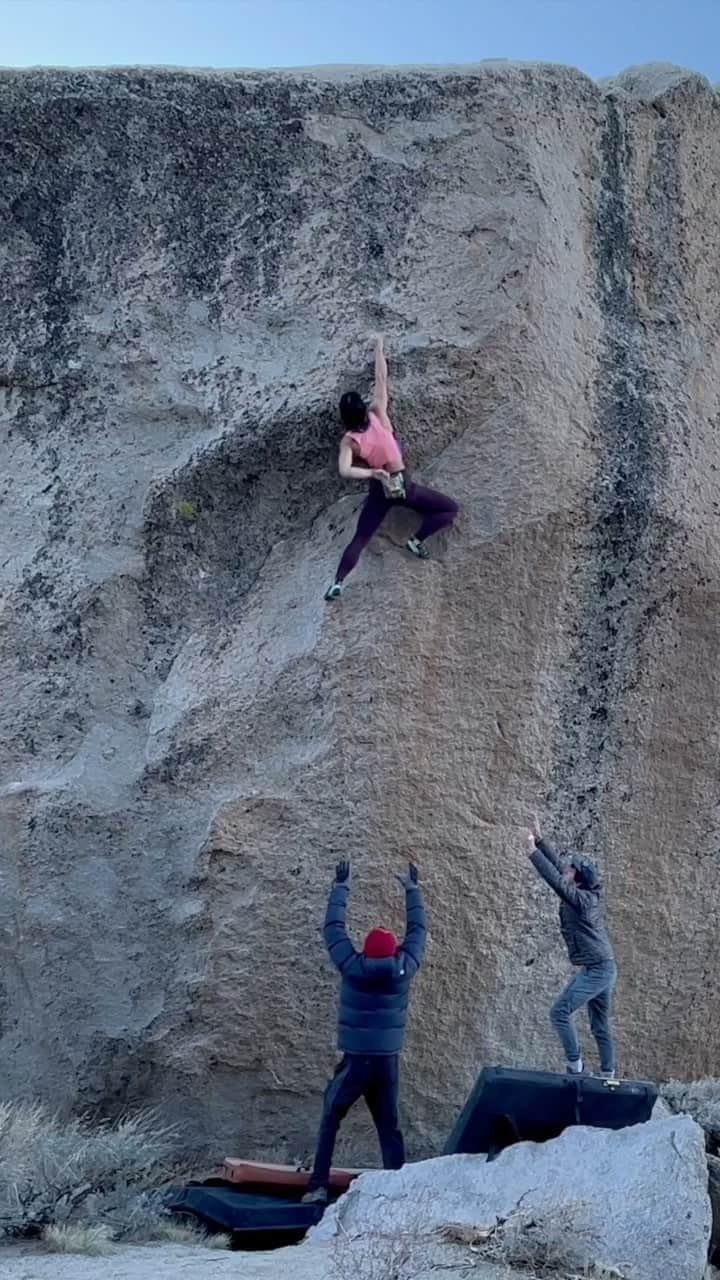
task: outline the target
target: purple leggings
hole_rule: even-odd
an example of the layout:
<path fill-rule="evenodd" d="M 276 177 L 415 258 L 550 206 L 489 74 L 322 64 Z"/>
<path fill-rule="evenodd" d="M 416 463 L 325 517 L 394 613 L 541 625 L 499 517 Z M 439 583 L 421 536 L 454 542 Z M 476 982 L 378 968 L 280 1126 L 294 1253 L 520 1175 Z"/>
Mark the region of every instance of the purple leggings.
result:
<path fill-rule="evenodd" d="M 424 517 L 416 535 L 420 541 L 452 524 L 458 512 L 458 506 L 452 499 L 432 489 L 410 482 L 406 482 L 406 496 L 400 500 L 387 497 L 380 480 L 371 479 L 366 500 L 360 512 L 356 533 L 342 555 L 335 580 L 340 583 L 355 567 L 362 552 L 392 507 L 403 506 L 421 513 Z"/>

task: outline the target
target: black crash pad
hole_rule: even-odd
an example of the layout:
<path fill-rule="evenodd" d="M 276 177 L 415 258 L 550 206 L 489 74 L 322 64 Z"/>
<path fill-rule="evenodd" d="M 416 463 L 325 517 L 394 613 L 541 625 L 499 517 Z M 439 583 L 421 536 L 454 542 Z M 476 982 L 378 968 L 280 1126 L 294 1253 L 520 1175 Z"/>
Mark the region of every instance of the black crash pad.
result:
<path fill-rule="evenodd" d="M 507 1146 L 519 1141 L 544 1141 L 557 1137 L 565 1128 L 576 1124 L 612 1129 L 618 1129 L 648 1121 L 657 1097 L 657 1089 L 652 1083 L 637 1081 L 611 1081 L 589 1076 L 526 1071 L 495 1067 L 482 1071 L 446 1144 L 443 1154 L 488 1153 L 489 1159 Z"/>
<path fill-rule="evenodd" d="M 191 1183 L 184 1187 L 172 1189 L 165 1202 L 173 1213 L 193 1215 L 211 1228 L 244 1235 L 254 1233 L 271 1236 L 284 1235 L 298 1238 L 319 1221 L 323 1213 L 323 1205 L 302 1205 L 298 1198 L 288 1198 L 236 1189 L 232 1186 L 203 1183 Z"/>

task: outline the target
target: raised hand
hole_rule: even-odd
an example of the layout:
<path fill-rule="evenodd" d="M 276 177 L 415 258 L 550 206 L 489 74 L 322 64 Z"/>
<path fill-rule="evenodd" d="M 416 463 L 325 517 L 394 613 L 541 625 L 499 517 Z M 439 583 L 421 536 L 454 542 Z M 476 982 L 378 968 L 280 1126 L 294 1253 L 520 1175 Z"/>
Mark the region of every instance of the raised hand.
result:
<path fill-rule="evenodd" d="M 527 830 L 526 835 L 526 851 L 529 857 L 535 852 L 536 846 L 536 838 L 534 830 Z"/>
<path fill-rule="evenodd" d="M 537 814 L 533 814 L 533 824 L 532 828 L 534 837 L 536 841 L 540 841 L 542 838 L 542 832 L 539 820 Z"/>
<path fill-rule="evenodd" d="M 419 875 L 418 868 L 414 863 L 410 862 L 408 866 L 408 872 L 404 875 L 396 875 L 396 878 L 402 887 L 406 892 L 417 887 Z"/>
<path fill-rule="evenodd" d="M 350 887 L 350 877 L 351 873 L 350 868 L 350 862 L 347 860 L 342 860 L 336 865 L 335 880 L 336 884 L 346 884 Z"/>

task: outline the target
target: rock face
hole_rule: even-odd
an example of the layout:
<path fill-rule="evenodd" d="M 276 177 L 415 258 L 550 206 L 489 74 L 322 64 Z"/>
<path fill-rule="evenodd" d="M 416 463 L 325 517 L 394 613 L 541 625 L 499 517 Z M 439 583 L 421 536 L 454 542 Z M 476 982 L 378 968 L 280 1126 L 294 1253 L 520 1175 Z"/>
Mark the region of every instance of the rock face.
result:
<path fill-rule="evenodd" d="M 459 69 L 222 73 L 139 71 L 0 73 L 2 192 L 0 730 L 0 1072 L 5 1093 L 105 1111 L 156 1101 L 197 1145 L 298 1158 L 312 1147 L 321 1087 L 333 1059 L 335 985 L 318 928 L 335 858 L 354 858 L 351 929 L 402 923 L 392 874 L 412 851 L 422 866 L 432 928 L 427 963 L 416 985 L 404 1069 L 404 1118 L 413 1155 L 436 1152 L 482 1063 L 553 1065 L 559 1059 L 546 1011 L 566 972 L 551 897 L 526 869 L 518 832 L 534 806 L 561 839 L 595 856 L 604 871 L 621 974 L 616 1011 L 621 1065 L 628 1075 L 706 1075 L 720 1054 L 717 984 L 720 833 L 718 795 L 720 498 L 718 494 L 720 174 L 720 99 L 701 77 L 671 68 L 638 69 L 602 86 L 564 67 L 494 64 Z M 389 521 L 333 609 L 321 601 L 362 495 L 336 477 L 337 398 L 345 387 L 370 385 L 372 332 L 387 333 L 393 416 L 417 475 L 459 498 L 463 516 L 426 565 L 401 553 L 407 520 Z M 361 1117 L 346 1128 L 354 1159 L 372 1157 L 375 1145 Z"/>
<path fill-rule="evenodd" d="M 708 1172 L 708 1187 L 712 1210 L 712 1227 L 709 1251 L 711 1261 L 720 1262 L 720 1158 L 709 1154 L 707 1158 Z"/>
<path fill-rule="evenodd" d="M 335 1236 L 377 1238 L 392 1232 L 430 1237 L 447 1224 L 480 1229 L 494 1228 L 498 1220 L 509 1223 L 521 1210 L 530 1231 L 546 1231 L 549 1243 L 562 1251 L 570 1241 L 570 1266 L 582 1268 L 595 1264 L 643 1280 L 701 1280 L 706 1267 L 710 1219 L 703 1132 L 690 1117 L 675 1117 L 615 1132 L 578 1127 L 566 1130 L 557 1140 L 543 1144 L 522 1143 L 507 1149 L 491 1164 L 477 1156 L 453 1156 L 406 1166 L 401 1172 L 364 1174 L 311 1233 L 311 1245 Z"/>

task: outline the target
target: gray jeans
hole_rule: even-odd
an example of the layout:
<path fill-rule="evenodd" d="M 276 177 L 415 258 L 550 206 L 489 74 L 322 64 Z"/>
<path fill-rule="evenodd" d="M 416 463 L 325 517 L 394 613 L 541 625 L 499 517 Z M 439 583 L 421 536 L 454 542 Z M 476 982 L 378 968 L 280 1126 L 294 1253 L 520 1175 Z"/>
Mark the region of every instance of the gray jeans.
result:
<path fill-rule="evenodd" d="M 616 964 L 612 961 L 606 961 L 594 965 L 581 968 L 572 978 L 554 1004 L 550 1013 L 550 1020 L 561 1041 L 569 1064 L 577 1062 L 581 1056 L 578 1038 L 571 1019 L 575 1012 L 587 1005 L 591 1030 L 598 1047 L 601 1071 L 613 1071 L 616 1065 L 609 1021 L 612 997 L 617 975 Z"/>

